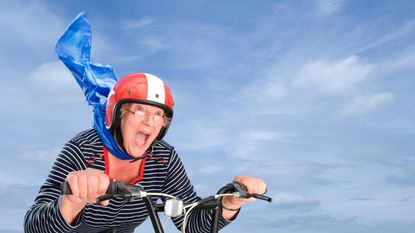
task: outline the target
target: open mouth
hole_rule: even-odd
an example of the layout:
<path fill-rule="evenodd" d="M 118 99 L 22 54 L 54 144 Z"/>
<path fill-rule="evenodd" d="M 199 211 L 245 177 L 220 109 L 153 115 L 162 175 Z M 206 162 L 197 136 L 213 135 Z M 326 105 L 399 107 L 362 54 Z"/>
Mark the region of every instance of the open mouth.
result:
<path fill-rule="evenodd" d="M 145 132 L 141 132 L 137 134 L 136 134 L 135 138 L 135 142 L 137 146 L 142 147 L 144 147 L 146 145 L 147 141 L 150 136 L 150 134 Z"/>

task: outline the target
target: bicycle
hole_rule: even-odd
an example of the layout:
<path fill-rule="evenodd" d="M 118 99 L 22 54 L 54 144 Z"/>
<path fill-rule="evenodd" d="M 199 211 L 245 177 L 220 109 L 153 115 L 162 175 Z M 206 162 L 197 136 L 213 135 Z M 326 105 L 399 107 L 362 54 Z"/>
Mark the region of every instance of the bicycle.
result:
<path fill-rule="evenodd" d="M 143 199 L 148 211 L 152 224 L 155 233 L 165 233 L 159 217 L 158 212 L 164 212 L 165 215 L 169 217 L 176 217 L 184 214 L 182 229 L 182 233 L 185 233 L 187 218 L 191 211 L 198 210 L 212 210 L 212 220 L 210 233 L 217 233 L 219 229 L 219 219 L 222 209 L 222 198 L 225 196 L 231 196 L 243 198 L 250 198 L 252 197 L 261 200 L 272 202 L 272 198 L 261 194 L 248 194 L 245 186 L 237 182 L 230 183 L 219 189 L 216 195 L 209 196 L 192 203 L 186 203 L 171 195 L 163 193 L 156 193 L 146 192 L 142 186 L 138 184 L 125 184 L 118 181 L 114 181 L 109 184 L 106 194 L 105 194 L 97 198 L 97 203 L 117 197 L 129 200 L 139 198 Z M 73 194 L 67 181 L 61 184 L 61 195 L 68 195 Z M 167 197 L 165 204 L 156 204 L 151 200 L 150 196 L 162 196 Z"/>

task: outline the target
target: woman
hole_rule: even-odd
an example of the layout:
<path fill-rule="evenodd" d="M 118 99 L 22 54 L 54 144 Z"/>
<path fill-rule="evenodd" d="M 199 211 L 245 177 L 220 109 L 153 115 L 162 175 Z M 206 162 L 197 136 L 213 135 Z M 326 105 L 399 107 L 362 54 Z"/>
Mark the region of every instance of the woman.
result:
<path fill-rule="evenodd" d="M 46 181 L 42 186 L 33 206 L 29 209 L 25 217 L 25 232 L 102 232 L 114 230 L 121 232 L 131 232 L 146 219 L 148 215 L 144 202 L 139 199 L 128 202 L 120 198 L 113 199 L 96 204 L 97 197 L 104 195 L 111 179 L 133 184 L 139 183 L 148 192 L 158 192 L 167 193 L 177 197 L 185 202 L 192 202 L 200 199 L 195 193 L 182 164 L 174 148 L 162 139 L 168 129 L 173 116 L 173 97 L 167 85 L 158 77 L 144 73 L 134 73 L 122 78 L 113 88 L 108 98 L 106 109 L 106 126 L 110 131 L 121 149 L 132 157 L 128 160 L 110 152 L 106 149 L 95 129 L 91 129 L 80 133 L 67 143 L 58 157 Z M 223 227 L 235 219 L 242 205 L 252 200 L 233 197 L 223 197 L 222 202 L 223 208 L 219 227 Z M 208 232 L 210 228 L 209 211 L 195 211 L 190 214 L 186 231 L 195 233 Z M 244 176 L 239 176 L 234 179 L 245 185 L 250 193 L 264 194 L 266 188 L 265 183 L 260 179 Z M 64 196 L 60 195 L 60 184 L 66 180 L 68 182 L 73 194 Z M 183 215 L 172 218 L 178 230 L 182 227 Z M 154 202 L 158 199 L 153 197 Z"/>

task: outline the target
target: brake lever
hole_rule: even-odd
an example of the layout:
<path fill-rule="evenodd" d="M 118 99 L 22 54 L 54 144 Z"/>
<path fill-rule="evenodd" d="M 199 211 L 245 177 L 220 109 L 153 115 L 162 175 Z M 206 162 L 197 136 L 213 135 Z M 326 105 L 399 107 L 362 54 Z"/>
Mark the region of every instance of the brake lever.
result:
<path fill-rule="evenodd" d="M 262 200 L 267 201 L 271 203 L 272 202 L 272 198 L 262 194 L 253 194 L 247 193 L 247 189 L 246 186 L 238 182 L 235 182 L 231 183 L 235 190 L 236 196 L 242 198 L 251 198 L 251 197 Z"/>

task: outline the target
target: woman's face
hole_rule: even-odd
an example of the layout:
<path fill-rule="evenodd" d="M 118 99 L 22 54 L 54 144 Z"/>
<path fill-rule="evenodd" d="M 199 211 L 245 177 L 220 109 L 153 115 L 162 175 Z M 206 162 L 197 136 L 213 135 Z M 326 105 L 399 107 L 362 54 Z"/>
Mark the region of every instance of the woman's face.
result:
<path fill-rule="evenodd" d="M 160 108 L 154 106 L 134 103 L 129 105 L 126 109 L 125 114 L 122 115 L 121 122 L 121 130 L 125 149 L 127 153 L 135 157 L 138 157 L 144 154 L 158 135 L 162 127 L 165 123 L 164 116 L 164 111 Z"/>

